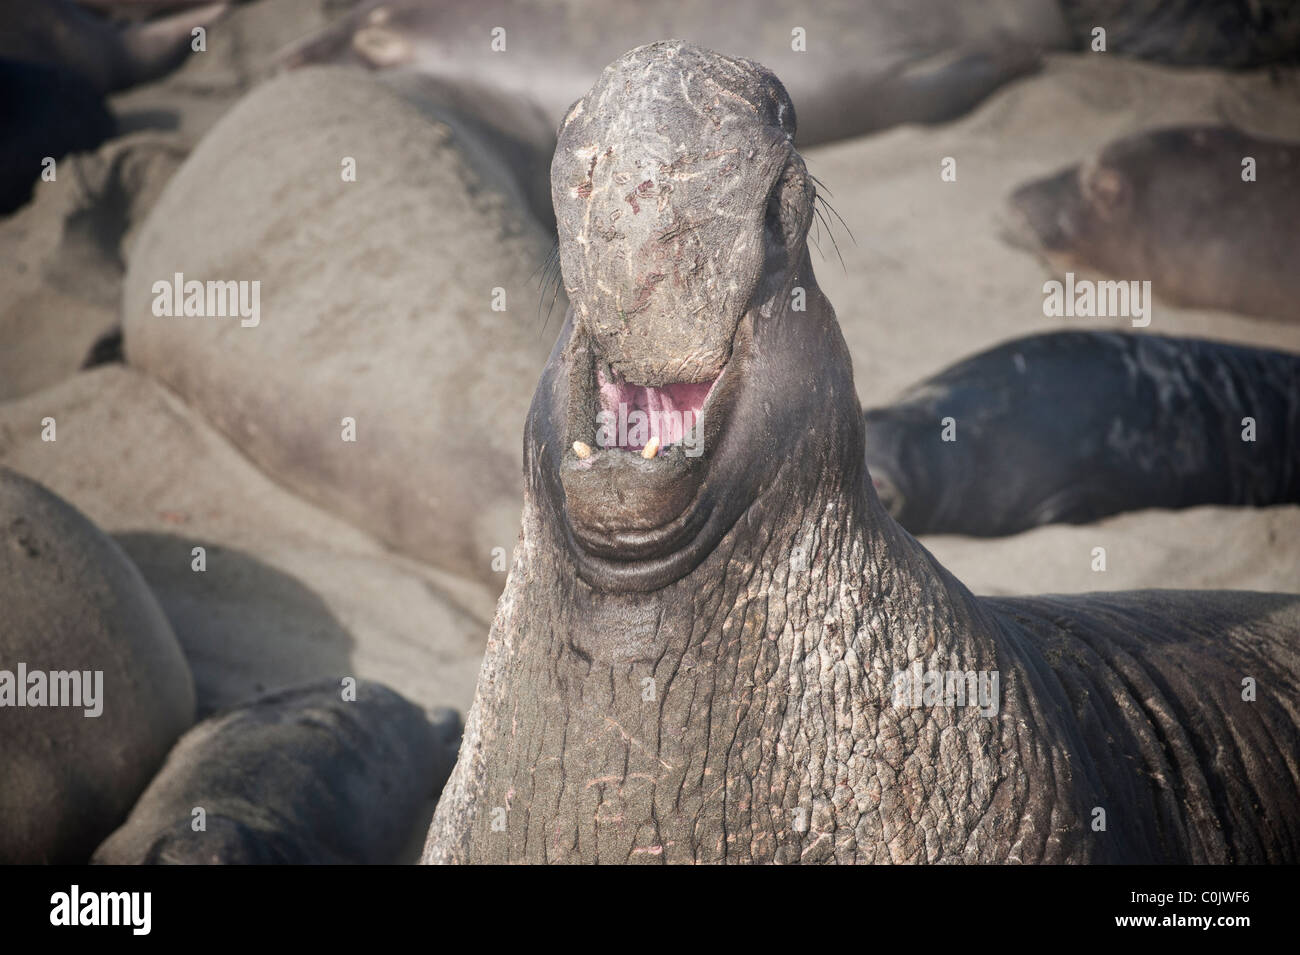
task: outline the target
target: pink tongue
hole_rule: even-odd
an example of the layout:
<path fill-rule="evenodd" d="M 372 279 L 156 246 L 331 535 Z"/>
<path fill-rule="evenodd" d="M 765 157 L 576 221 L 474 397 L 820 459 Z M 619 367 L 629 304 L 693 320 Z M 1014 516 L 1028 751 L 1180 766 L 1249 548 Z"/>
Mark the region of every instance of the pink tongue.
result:
<path fill-rule="evenodd" d="M 683 432 L 695 428 L 702 409 L 714 382 L 688 383 L 673 383 L 658 387 L 631 385 L 617 378 L 610 382 L 602 369 L 598 371 L 598 378 L 602 411 L 610 413 L 616 435 L 614 447 L 631 451 L 641 451 L 649 438 L 658 438 L 662 448 L 680 442 L 684 436 Z"/>

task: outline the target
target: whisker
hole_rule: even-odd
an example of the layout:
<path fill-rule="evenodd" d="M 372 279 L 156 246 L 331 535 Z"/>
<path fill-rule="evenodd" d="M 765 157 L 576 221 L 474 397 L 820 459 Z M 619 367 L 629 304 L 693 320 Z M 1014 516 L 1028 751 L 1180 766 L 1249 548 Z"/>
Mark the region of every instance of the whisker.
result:
<path fill-rule="evenodd" d="M 831 191 L 819 178 L 810 172 L 809 171 L 808 176 L 818 188 L 818 192 L 823 191 L 828 195 L 834 195 Z"/>
<path fill-rule="evenodd" d="M 544 334 L 557 299 L 560 281 L 559 252 L 558 237 L 553 242 L 544 262 L 531 274 L 530 279 L 540 276 L 539 281 L 539 293 L 537 307 L 537 317 L 541 319 L 542 304 L 545 300 L 547 291 L 554 287 L 541 332 Z"/>
<path fill-rule="evenodd" d="M 548 305 L 545 319 L 542 325 L 541 334 L 544 334 L 549 324 L 549 320 L 554 309 L 562 283 L 562 270 L 559 257 L 558 238 L 552 248 L 552 253 L 548 260 L 548 266 L 547 277 L 541 293 L 541 298 L 544 299 L 546 290 L 549 286 L 551 293 L 551 299 Z M 541 300 L 539 298 L 539 313 Z"/>
<path fill-rule="evenodd" d="M 551 301 L 547 309 L 546 319 L 544 320 L 542 329 L 543 335 L 549 323 L 549 320 L 556 304 L 561 285 L 561 280 L 559 274 L 557 273 L 553 288 Z"/>
<path fill-rule="evenodd" d="M 847 269 L 832 230 L 829 223 L 825 220 L 824 215 L 814 203 L 814 212 L 826 227 L 827 233 L 841 263 L 842 269 L 847 273 Z"/>
<path fill-rule="evenodd" d="M 551 244 L 549 251 L 543 262 L 534 271 L 530 276 L 530 279 L 537 277 L 540 273 L 544 275 L 548 274 L 553 261 L 558 257 L 558 236 Z"/>
<path fill-rule="evenodd" d="M 835 250 L 843 271 L 847 274 L 847 267 L 844 261 L 840 250 L 833 234 L 828 231 L 828 234 Z"/>
<path fill-rule="evenodd" d="M 856 238 L 847 223 L 830 202 L 827 198 L 821 197 L 819 193 L 814 199 L 820 200 L 825 207 L 832 213 L 845 229 L 846 232 L 850 237 L 856 246 Z"/>

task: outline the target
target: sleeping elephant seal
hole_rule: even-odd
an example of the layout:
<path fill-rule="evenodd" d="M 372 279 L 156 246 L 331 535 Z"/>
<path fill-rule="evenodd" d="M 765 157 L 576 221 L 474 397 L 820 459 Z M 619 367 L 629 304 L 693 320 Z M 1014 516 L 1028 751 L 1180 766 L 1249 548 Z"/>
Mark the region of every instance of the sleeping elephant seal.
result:
<path fill-rule="evenodd" d="M 801 145 L 845 138 L 905 122 L 939 123 L 965 113 L 1002 85 L 1038 68 L 1038 50 L 1071 46 L 1072 36 L 1054 0 L 1005 0 L 976 7 L 958 0 L 913 0 L 907 5 L 846 3 L 836 0 L 808 0 L 793 7 L 787 0 L 757 0 L 703 4 L 693 0 L 677 0 L 648 4 L 635 0 L 513 0 L 506 4 L 461 0 L 366 0 L 325 28 L 284 51 L 281 59 L 290 67 L 313 63 L 358 64 L 371 68 L 412 70 L 440 80 L 459 105 L 489 121 L 496 117 L 512 128 L 524 104 L 534 104 L 546 120 L 545 131 L 551 138 L 563 113 L 587 89 L 591 76 L 624 50 L 668 35 L 762 61 L 781 72 L 800 105 Z"/>
<path fill-rule="evenodd" d="M 1300 502 L 1300 355 L 1201 340 L 1104 332 L 1054 332 L 1013 340 L 965 360 L 907 390 L 894 404 L 865 412 L 866 461 L 879 496 L 893 517 L 914 534 L 1008 535 L 1047 523 L 1086 523 L 1114 513 L 1145 508 L 1180 508 L 1206 504 L 1257 506 Z"/>
<path fill-rule="evenodd" d="M 163 382 L 227 435 L 243 453 L 277 481 L 408 555 L 498 589 L 517 533 L 522 454 L 518 435 L 505 423 L 522 419 L 559 322 L 539 315 L 537 276 L 552 242 L 532 217 L 510 169 L 485 141 L 450 117 L 435 118 L 371 75 L 340 68 L 295 71 L 263 83 L 225 114 L 171 178 L 137 235 L 123 284 L 123 330 L 127 362 Z M 159 291 L 179 273 L 188 281 L 249 290 L 249 318 L 171 318 L 159 313 Z M 221 314 L 234 317 L 239 303 L 219 299 Z M 183 225 L 192 218 L 214 223 L 208 230 Z M 482 373 L 486 353 L 495 373 Z"/>
<path fill-rule="evenodd" d="M 1177 306 L 1217 309 L 1289 321 L 1300 320 L 1300 269 L 1296 269 L 1296 251 L 1300 244 L 1300 144 L 1258 138 L 1228 127 L 1190 126 L 1141 133 L 1111 143 L 1095 159 L 1018 188 L 1010 198 L 1009 238 L 1042 255 L 1056 271 L 1081 270 L 1127 280 L 1150 280 L 1153 294 Z"/>
<path fill-rule="evenodd" d="M 1105 28 L 1107 50 L 1172 65 L 1242 69 L 1300 60 L 1300 5 L 1291 0 L 1252 0 L 1226 3 L 1219 0 L 1060 0 L 1061 8 L 1081 48 L 1088 49 L 1096 27 Z"/>
<path fill-rule="evenodd" d="M 181 739 L 124 824 L 97 849 L 92 862 L 108 864 L 271 864 L 392 863 L 417 821 L 418 810 L 446 777 L 460 722 L 453 711 L 445 711 L 436 734 L 421 709 L 381 684 L 359 680 L 354 699 L 346 702 L 338 679 L 271 693 L 201 722 Z"/>
<path fill-rule="evenodd" d="M 119 547 L 79 512 L 40 485 L 8 469 L 0 468 L 0 864 L 82 864 L 121 820 L 162 763 L 169 747 L 194 721 L 195 697 L 192 676 L 168 621 L 138 570 Z M 63 453 L 51 442 L 49 455 Z"/>
<path fill-rule="evenodd" d="M 831 307 L 816 285 L 806 245 L 814 190 L 794 145 L 795 110 L 777 78 L 759 65 L 675 42 L 636 48 L 604 72 L 562 125 L 552 173 L 563 273 L 572 308 L 527 416 L 523 532 L 492 631 L 458 763 L 438 806 L 423 859 L 432 862 L 823 862 L 1297 861 L 1300 853 L 1294 702 L 1300 689 L 1300 597 L 1251 593 L 1143 592 L 1070 598 L 979 601 L 888 516 L 871 489 L 850 360 Z M 607 427 L 616 404 L 661 420 L 647 444 Z M 673 412 L 701 411 L 703 427 L 685 440 Z M 1245 676 L 1259 695 L 1242 701 Z"/>

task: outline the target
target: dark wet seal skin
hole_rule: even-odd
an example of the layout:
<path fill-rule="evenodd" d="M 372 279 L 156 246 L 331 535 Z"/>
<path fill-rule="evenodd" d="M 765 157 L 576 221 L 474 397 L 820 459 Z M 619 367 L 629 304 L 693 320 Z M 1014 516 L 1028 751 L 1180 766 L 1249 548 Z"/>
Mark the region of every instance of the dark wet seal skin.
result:
<path fill-rule="evenodd" d="M 1061 9 L 1081 49 L 1089 49 L 1095 27 L 1106 29 L 1107 51 L 1180 66 L 1205 66 L 1240 69 L 1300 61 L 1300 5 L 1291 0 L 1240 0 L 1228 3 L 1221 0 L 1060 0 Z"/>
<path fill-rule="evenodd" d="M 425 849 L 425 862 L 1083 862 L 1300 861 L 1294 698 L 1300 690 L 1300 596 L 1245 593 L 1145 592 L 993 601 L 976 599 L 884 511 L 864 465 L 864 429 L 847 352 L 831 306 L 818 290 L 805 247 L 813 193 L 793 144 L 794 110 L 777 79 L 761 66 L 672 41 L 635 49 L 607 68 L 561 128 L 552 181 L 570 314 L 527 417 L 523 531 L 494 624 L 459 760 L 440 802 Z M 688 459 L 677 443 L 596 447 L 592 415 L 612 396 L 652 405 L 701 400 L 705 416 L 703 454 Z M 916 667 L 999 677 L 986 705 L 912 705 L 893 696 L 896 674 Z M 1255 703 L 1240 699 L 1245 674 L 1262 689 Z M 795 286 L 807 292 L 806 312 L 790 307 Z"/>
<path fill-rule="evenodd" d="M 102 334 L 95 340 L 83 361 L 80 370 L 86 370 L 106 364 L 125 363 L 123 332 L 120 326 L 115 326 Z"/>
<path fill-rule="evenodd" d="M 69 153 L 92 150 L 116 133 L 116 124 L 103 97 L 108 93 L 160 77 L 179 64 L 191 50 L 191 28 L 211 23 L 227 9 L 224 4 L 175 3 L 192 8 L 157 20 L 122 27 L 67 0 L 0 0 L 0 216 L 15 211 L 28 201 L 44 169 L 44 158 L 60 159 Z"/>
<path fill-rule="evenodd" d="M 1126 280 L 1151 280 L 1153 293 L 1164 302 L 1181 306 L 1217 309 L 1285 321 L 1300 321 L 1300 269 L 1296 268 L 1300 236 L 1300 144 L 1258 138 L 1228 127 L 1190 126 L 1141 133 L 1109 144 L 1095 159 L 1017 188 L 1010 198 L 1009 239 L 1042 255 L 1054 270 L 1096 273 Z M 1242 179 L 1244 157 L 1254 157 L 1256 181 Z"/>
<path fill-rule="evenodd" d="M 92 150 L 115 133 L 116 124 L 100 94 L 80 73 L 60 67 L 0 57 L 0 113 L 4 118 L 0 131 L 0 216 L 15 211 L 29 201 L 44 170 L 46 156 L 60 161 L 68 153 Z"/>
<path fill-rule="evenodd" d="M 81 74 L 97 92 L 104 94 L 156 79 L 179 65 L 191 51 L 193 27 L 210 25 L 224 13 L 229 4 L 220 2 L 199 3 L 183 0 L 170 6 L 188 8 L 168 16 L 141 23 L 122 25 L 82 8 L 72 0 L 0 0 L 0 56 L 65 69 Z"/>
<path fill-rule="evenodd" d="M 367 864 L 392 863 L 408 838 L 423 804 L 435 793 L 439 741 L 421 709 L 381 684 L 358 680 L 355 700 L 344 701 L 339 679 L 274 692 L 204 720 L 181 738 L 124 823 L 96 851 L 92 861 L 99 864 Z M 195 832 L 193 810 L 204 808 L 206 830 Z"/>
<path fill-rule="evenodd" d="M 1300 501 L 1300 355 L 1202 340 L 1103 332 L 1059 332 L 1017 339 L 973 356 L 908 389 L 890 406 L 866 410 L 866 461 L 878 493 L 892 516 L 911 532 L 1004 536 L 1046 523 L 1084 523 L 1122 511 L 1204 505 L 1263 506 Z M 944 417 L 954 418 L 956 441 L 941 441 Z M 1254 418 L 1255 441 L 1242 441 L 1243 418 Z"/>

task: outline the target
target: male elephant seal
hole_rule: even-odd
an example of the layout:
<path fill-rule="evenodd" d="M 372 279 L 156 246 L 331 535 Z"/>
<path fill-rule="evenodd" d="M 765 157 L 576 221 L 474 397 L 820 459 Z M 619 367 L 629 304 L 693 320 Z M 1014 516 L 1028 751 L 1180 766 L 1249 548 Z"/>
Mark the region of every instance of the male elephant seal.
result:
<path fill-rule="evenodd" d="M 194 720 L 195 698 L 191 674 L 171 628 L 138 570 L 115 544 L 79 512 L 40 485 L 0 467 L 0 863 L 84 863 L 99 842 L 120 823 L 163 760 L 170 745 Z"/>
<path fill-rule="evenodd" d="M 421 709 L 381 684 L 360 680 L 353 700 L 344 700 L 340 680 L 331 680 L 269 694 L 201 722 L 181 739 L 124 824 L 99 847 L 92 861 L 105 864 L 265 863 L 269 864 L 392 863 L 417 821 L 417 812 L 451 768 L 440 752 L 455 744 L 459 721 L 450 710 L 436 735 Z"/>
<path fill-rule="evenodd" d="M 976 599 L 888 516 L 871 489 L 849 356 L 831 307 L 816 285 L 806 244 L 814 190 L 794 144 L 795 112 L 781 84 L 763 67 L 677 42 L 638 47 L 607 69 L 562 125 L 552 173 L 563 271 L 571 305 L 565 329 L 543 375 L 526 425 L 524 530 L 493 628 L 461 754 L 432 824 L 425 861 L 968 861 L 1297 861 L 1300 851 L 1294 702 L 1300 689 L 1300 597 L 1251 593 L 1156 592 L 992 601 Z M 632 405 L 662 422 L 639 452 L 632 434 L 598 431 Z M 672 415 L 683 410 L 703 412 L 703 444 L 679 437 Z M 968 699 L 956 678 L 925 694 L 933 673 L 982 681 Z"/>
<path fill-rule="evenodd" d="M 1229 127 L 1189 126 L 1141 133 L 1111 143 L 1095 159 L 1018 188 L 1011 197 L 1010 238 L 1041 254 L 1058 271 L 1077 269 L 1127 280 L 1150 280 L 1152 293 L 1170 304 L 1223 310 L 1289 321 L 1300 319 L 1300 273 L 1295 255 L 1300 243 L 1300 144 L 1258 138 Z"/>
<path fill-rule="evenodd" d="M 1104 332 L 1054 332 L 1014 340 L 971 357 L 910 388 L 894 404 L 865 412 L 866 461 L 879 496 L 892 516 L 912 533 L 953 533 L 987 536 L 1011 534 L 1046 523 L 1084 523 L 1118 512 L 1152 507 L 1179 508 L 1207 504 L 1258 506 L 1300 502 L 1300 355 L 1199 340 Z"/>

